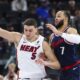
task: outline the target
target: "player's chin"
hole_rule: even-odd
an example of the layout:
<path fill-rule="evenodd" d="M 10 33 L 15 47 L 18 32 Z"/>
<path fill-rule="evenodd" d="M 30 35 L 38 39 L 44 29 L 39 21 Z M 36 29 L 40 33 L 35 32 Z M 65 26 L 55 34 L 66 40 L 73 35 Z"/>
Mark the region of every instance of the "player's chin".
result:
<path fill-rule="evenodd" d="M 57 21 L 53 24 L 55 24 L 56 27 L 60 22 L 61 21 Z"/>
<path fill-rule="evenodd" d="M 31 39 L 31 37 L 29 36 L 27 36 L 27 39 Z"/>

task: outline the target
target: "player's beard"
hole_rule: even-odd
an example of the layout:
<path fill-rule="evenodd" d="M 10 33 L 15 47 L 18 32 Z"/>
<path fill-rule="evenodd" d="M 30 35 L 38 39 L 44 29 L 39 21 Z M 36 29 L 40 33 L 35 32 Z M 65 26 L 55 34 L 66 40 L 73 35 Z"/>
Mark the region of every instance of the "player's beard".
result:
<path fill-rule="evenodd" d="M 63 26 L 64 22 L 62 19 L 58 24 L 55 25 L 56 28 L 59 29 Z"/>

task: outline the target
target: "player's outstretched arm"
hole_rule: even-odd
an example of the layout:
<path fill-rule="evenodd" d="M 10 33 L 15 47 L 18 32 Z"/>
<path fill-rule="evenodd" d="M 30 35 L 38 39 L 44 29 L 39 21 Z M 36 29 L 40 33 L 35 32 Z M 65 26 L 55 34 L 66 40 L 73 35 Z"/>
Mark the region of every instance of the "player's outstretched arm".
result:
<path fill-rule="evenodd" d="M 59 31 L 55 28 L 56 27 L 51 24 L 47 24 L 47 27 L 51 30 L 52 30 L 53 33 L 60 36 L 66 40 L 72 43 L 79 44 L 80 42 L 80 36 L 77 32 L 77 30 L 73 28 L 69 28 L 67 31 L 67 33 L 62 33 L 64 32 Z"/>
<path fill-rule="evenodd" d="M 60 69 L 60 64 L 55 55 L 48 43 L 45 41 L 44 40 L 43 45 L 44 52 L 46 56 L 49 60 L 50 61 L 44 61 L 44 65 L 45 65 L 51 68 L 56 69 Z"/>
<path fill-rule="evenodd" d="M 18 42 L 21 36 L 21 34 L 17 32 L 12 32 L 5 30 L 1 28 L 0 29 L 0 37 L 1 37 L 8 40 L 8 41 L 13 42 Z"/>

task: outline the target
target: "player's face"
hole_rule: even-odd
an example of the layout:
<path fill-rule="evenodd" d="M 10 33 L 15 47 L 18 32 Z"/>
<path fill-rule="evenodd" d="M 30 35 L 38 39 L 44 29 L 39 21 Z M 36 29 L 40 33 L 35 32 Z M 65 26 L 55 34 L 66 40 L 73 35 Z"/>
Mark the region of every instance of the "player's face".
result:
<path fill-rule="evenodd" d="M 55 22 L 55 26 L 57 26 L 57 28 L 62 26 L 64 23 L 65 18 L 64 13 L 63 11 L 60 11 L 56 13 Z"/>
<path fill-rule="evenodd" d="M 26 35 L 27 39 L 31 40 L 36 34 L 37 32 L 37 28 L 33 27 L 35 26 L 30 26 L 24 25 L 24 34 Z"/>

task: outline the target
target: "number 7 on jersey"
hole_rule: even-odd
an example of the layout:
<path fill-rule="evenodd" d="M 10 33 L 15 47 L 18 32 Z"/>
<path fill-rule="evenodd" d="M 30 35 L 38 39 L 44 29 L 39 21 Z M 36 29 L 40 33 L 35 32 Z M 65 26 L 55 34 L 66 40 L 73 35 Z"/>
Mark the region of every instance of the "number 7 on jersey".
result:
<path fill-rule="evenodd" d="M 65 47 L 60 47 L 61 51 L 61 55 L 65 54 L 64 53 Z"/>

